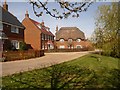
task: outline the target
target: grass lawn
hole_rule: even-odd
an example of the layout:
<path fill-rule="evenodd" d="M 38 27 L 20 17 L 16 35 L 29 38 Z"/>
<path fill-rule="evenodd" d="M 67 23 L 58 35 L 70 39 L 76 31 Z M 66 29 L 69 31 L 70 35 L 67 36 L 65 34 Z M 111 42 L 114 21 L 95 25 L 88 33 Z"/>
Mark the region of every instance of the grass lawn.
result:
<path fill-rule="evenodd" d="M 5 88 L 37 88 L 35 89 L 42 88 L 51 88 L 55 90 L 56 88 L 60 90 L 64 90 L 64 88 L 70 89 L 74 90 L 74 88 L 118 88 L 120 84 L 119 82 L 120 80 L 120 71 L 118 65 L 118 63 L 119 59 L 105 56 L 103 56 L 95 54 L 91 54 L 84 56 L 71 61 L 50 67 L 42 69 L 39 69 L 31 71 L 8 76 L 2 78 L 2 87 Z"/>
<path fill-rule="evenodd" d="M 91 55 L 87 55 L 80 58 L 78 58 L 70 62 L 67 62 L 67 64 L 74 65 L 79 65 L 80 67 L 84 67 L 94 70 L 98 70 L 103 68 L 110 69 L 118 69 L 119 68 L 118 65 L 118 60 L 120 59 L 116 58 L 110 57 L 98 55 L 99 54 L 89 54 Z"/>

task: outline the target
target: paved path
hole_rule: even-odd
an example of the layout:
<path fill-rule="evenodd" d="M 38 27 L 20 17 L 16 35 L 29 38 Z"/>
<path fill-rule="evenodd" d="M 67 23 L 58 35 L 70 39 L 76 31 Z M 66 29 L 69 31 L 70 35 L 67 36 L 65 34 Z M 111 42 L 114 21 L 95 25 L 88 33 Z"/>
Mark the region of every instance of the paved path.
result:
<path fill-rule="evenodd" d="M 70 52 L 68 53 L 46 53 L 45 56 L 38 58 L 31 59 L 25 60 L 16 61 L 6 62 L 0 62 L 1 67 L 2 65 L 2 71 L 1 73 L 3 73 L 0 75 L 5 76 L 10 75 L 16 73 L 22 72 L 25 71 L 29 71 L 35 69 L 46 67 L 56 64 L 63 63 L 61 62 L 66 62 L 74 59 L 85 55 L 89 53 L 90 52 Z"/>

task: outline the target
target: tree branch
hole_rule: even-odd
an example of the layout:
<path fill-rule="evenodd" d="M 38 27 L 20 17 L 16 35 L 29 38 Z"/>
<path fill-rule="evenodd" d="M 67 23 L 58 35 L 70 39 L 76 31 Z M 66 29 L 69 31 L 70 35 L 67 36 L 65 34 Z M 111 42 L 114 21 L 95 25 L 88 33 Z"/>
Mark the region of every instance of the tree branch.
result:
<path fill-rule="evenodd" d="M 62 17 L 67 18 L 72 14 L 72 17 L 79 17 L 80 12 L 86 11 L 87 9 L 93 2 L 84 2 L 80 3 L 76 2 L 72 3 L 63 1 L 56 1 L 60 6 L 60 8 L 64 11 L 60 13 L 61 12 L 57 10 L 59 9 L 52 9 L 52 11 L 48 9 L 51 9 L 47 7 L 48 1 L 47 1 L 44 3 L 39 0 L 35 1 L 31 0 L 28 0 L 31 2 L 29 3 L 33 5 L 33 10 L 36 16 L 38 16 L 38 17 L 43 15 L 43 11 L 44 12 L 47 14 L 48 14 L 53 17 L 57 19 L 61 19 L 64 18 Z M 43 8 L 42 12 L 41 10 L 40 13 L 37 12 L 35 8 L 35 6 L 39 9 Z"/>

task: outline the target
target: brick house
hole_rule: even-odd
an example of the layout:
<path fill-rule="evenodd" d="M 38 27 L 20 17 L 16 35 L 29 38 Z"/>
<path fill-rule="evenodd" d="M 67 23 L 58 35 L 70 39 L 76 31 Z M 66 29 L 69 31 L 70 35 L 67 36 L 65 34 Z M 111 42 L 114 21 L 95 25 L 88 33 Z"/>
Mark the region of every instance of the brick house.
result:
<path fill-rule="evenodd" d="M 8 6 L 6 2 L 5 1 L 2 8 L 0 5 L 0 45 L 1 43 L 0 48 L 1 54 L 2 56 L 2 51 L 7 50 L 11 50 L 14 46 L 14 49 L 19 49 L 20 45 L 21 44 L 19 43 L 24 41 L 24 27 L 17 18 L 18 17 L 16 17 L 11 13 L 8 11 Z M 5 37 L 8 39 L 4 40 L 4 43 L 3 40 Z"/>
<path fill-rule="evenodd" d="M 22 24 L 25 26 L 24 35 L 26 44 L 30 44 L 33 49 L 36 50 L 42 50 L 53 49 L 54 47 L 54 35 L 51 33 L 50 28 L 45 26 L 44 23 L 45 22 L 42 22 L 40 23 L 30 18 L 29 17 L 28 11 L 26 11 L 25 17 L 23 21 L 22 20 Z"/>
<path fill-rule="evenodd" d="M 56 48 L 61 49 L 75 49 L 79 48 L 77 49 L 82 48 L 86 48 L 91 46 L 91 43 L 85 39 L 85 36 L 83 32 L 76 27 L 61 27 L 58 31 L 58 27 L 56 27 Z"/>

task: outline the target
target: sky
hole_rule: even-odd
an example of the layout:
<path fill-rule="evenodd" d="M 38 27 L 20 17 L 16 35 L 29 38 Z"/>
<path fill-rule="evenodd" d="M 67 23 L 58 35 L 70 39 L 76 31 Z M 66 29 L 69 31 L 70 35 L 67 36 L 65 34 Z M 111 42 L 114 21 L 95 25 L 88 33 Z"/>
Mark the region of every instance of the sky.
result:
<path fill-rule="evenodd" d="M 57 25 L 59 29 L 62 27 L 77 27 L 82 31 L 85 33 L 86 38 L 90 38 L 90 37 L 93 32 L 95 28 L 95 23 L 96 11 L 98 8 L 100 6 L 104 4 L 111 4 L 108 2 L 98 2 L 94 3 L 90 6 L 86 12 L 82 12 L 81 11 L 80 16 L 79 18 L 75 18 L 69 17 L 68 19 L 64 19 L 60 20 L 54 18 L 49 15 L 44 14 L 42 17 L 39 17 L 35 16 L 34 11 L 33 13 L 32 5 L 30 3 L 23 1 L 25 2 L 18 2 L 20 1 L 16 2 L 15 1 L 13 2 L 9 2 L 9 0 L 7 1 L 8 7 L 8 9 L 10 13 L 11 13 L 18 18 L 18 19 L 21 23 L 22 21 L 25 17 L 25 13 L 27 9 L 28 10 L 29 16 L 30 18 L 39 22 L 40 22 L 44 21 L 45 25 L 46 26 L 50 27 L 51 32 L 54 34 L 55 34 L 56 27 Z M 49 8 L 55 8 L 59 10 L 59 9 L 58 5 L 54 2 L 49 2 Z M 2 5 L 4 0 L 0 0 L 0 5 Z"/>

